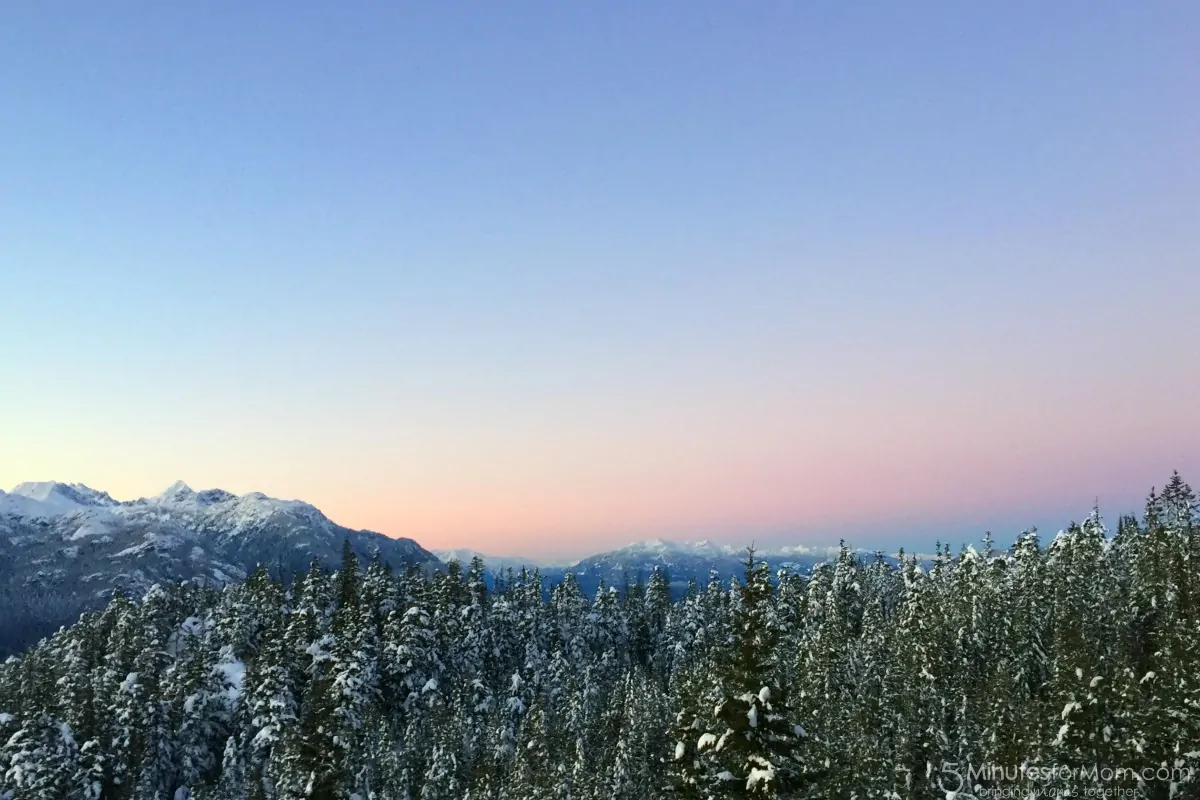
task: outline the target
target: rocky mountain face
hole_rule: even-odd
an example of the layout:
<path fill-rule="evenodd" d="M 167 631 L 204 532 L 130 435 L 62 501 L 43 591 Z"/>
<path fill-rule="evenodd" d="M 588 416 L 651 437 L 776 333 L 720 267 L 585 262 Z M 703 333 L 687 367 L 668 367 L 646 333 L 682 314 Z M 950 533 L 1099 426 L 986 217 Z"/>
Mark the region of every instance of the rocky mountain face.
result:
<path fill-rule="evenodd" d="M 137 596 L 156 583 L 198 581 L 214 585 L 241 580 L 261 563 L 274 574 L 288 576 L 304 571 L 314 557 L 333 567 L 340 561 L 343 543 L 348 539 L 354 552 L 365 561 L 377 552 L 396 569 L 411 564 L 437 566 L 437 558 L 410 539 L 391 538 L 375 532 L 350 530 L 331 521 L 314 506 L 300 501 L 274 499 L 257 492 L 238 496 L 220 489 L 196 491 L 178 482 L 158 496 L 124 503 L 83 485 L 47 482 L 21 484 L 8 493 L 0 491 L 0 650 L 0 655 L 17 650 L 62 625 L 72 623 L 82 611 L 103 606 L 116 590 Z"/>

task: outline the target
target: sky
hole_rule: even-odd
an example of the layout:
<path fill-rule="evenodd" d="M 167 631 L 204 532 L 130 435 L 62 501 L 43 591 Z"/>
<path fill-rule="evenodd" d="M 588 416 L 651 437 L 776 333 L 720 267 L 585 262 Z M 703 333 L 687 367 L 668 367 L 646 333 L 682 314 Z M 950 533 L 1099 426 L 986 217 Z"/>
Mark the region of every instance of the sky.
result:
<path fill-rule="evenodd" d="M 1109 517 L 1134 508 L 1175 470 L 1200 483 L 1200 47 L 1200 5 L 1174 2 L 841 3 L 723 2 L 594 3 L 14 2 L 0 8 L 0 486 L 31 480 L 79 481 L 127 499 L 155 494 L 173 482 L 305 499 L 345 525 L 496 554 L 581 555 L 647 537 L 888 547 L 1011 537 L 1029 524 L 1054 531 L 1098 503 Z"/>

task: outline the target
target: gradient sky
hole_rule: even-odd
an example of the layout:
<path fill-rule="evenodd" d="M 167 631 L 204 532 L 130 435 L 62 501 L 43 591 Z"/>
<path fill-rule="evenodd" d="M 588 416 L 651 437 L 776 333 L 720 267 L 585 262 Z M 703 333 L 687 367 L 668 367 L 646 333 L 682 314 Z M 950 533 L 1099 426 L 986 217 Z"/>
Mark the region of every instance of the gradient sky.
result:
<path fill-rule="evenodd" d="M 838 3 L 618 2 L 597 3 L 13 2 L 0 6 L 0 486 L 27 480 L 81 481 L 126 499 L 159 492 L 173 481 L 309 500 L 343 524 L 496 553 L 577 555 L 651 536 L 745 542 L 930 546 L 935 539 L 974 540 L 989 526 L 1004 541 L 1029 523 L 1055 530 L 1099 500 L 1110 516 L 1133 507 L 1174 469 L 1200 483 L 1200 4 L 1177 2 Z"/>

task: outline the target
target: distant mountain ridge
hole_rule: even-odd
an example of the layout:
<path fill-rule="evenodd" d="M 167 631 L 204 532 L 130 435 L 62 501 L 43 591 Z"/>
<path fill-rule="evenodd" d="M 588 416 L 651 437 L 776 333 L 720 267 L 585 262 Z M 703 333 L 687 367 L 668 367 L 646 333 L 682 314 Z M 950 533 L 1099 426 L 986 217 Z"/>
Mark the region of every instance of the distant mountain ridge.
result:
<path fill-rule="evenodd" d="M 107 493 L 77 483 L 27 482 L 0 493 L 0 653 L 11 650 L 72 621 L 83 611 L 103 605 L 116 589 L 136 596 L 155 583 L 195 580 L 217 584 L 241 580 L 261 563 L 274 573 L 295 574 L 306 569 L 313 557 L 330 566 L 337 565 L 346 539 L 360 559 L 369 559 L 377 552 L 397 569 L 409 564 L 436 566 L 439 560 L 414 541 L 337 525 L 311 504 L 296 500 L 279 500 L 258 492 L 239 495 L 220 489 L 197 491 L 178 481 L 157 496 L 120 502 Z"/>
<path fill-rule="evenodd" d="M 473 557 L 480 556 L 493 583 L 509 570 L 538 569 L 548 589 L 561 581 L 570 572 L 586 594 L 593 594 L 601 583 L 621 589 L 626 585 L 648 580 L 656 569 L 664 570 L 669 578 L 673 597 L 681 596 L 693 580 L 704 586 L 714 571 L 723 582 L 743 574 L 747 547 L 707 541 L 679 542 L 662 539 L 651 539 L 632 543 L 623 547 L 591 555 L 567 565 L 539 563 L 536 559 L 506 556 L 488 556 L 469 549 L 443 550 L 435 552 L 443 561 L 458 560 L 465 568 Z M 768 562 L 773 572 L 782 569 L 803 573 L 818 564 L 836 560 L 841 546 L 819 546 L 795 545 L 773 548 L 756 549 L 755 558 Z M 861 556 L 871 556 L 875 551 L 855 550 Z M 891 561 L 895 562 L 894 556 L 884 556 Z"/>
<path fill-rule="evenodd" d="M 498 556 L 490 555 L 468 548 L 456 548 L 431 551 L 441 560 L 446 563 L 452 560 L 457 560 L 465 569 L 475 557 L 483 561 L 486 567 L 492 570 L 520 569 L 524 567 L 530 569 L 552 569 L 565 568 L 571 561 L 560 559 L 537 559 L 520 556 Z"/>
<path fill-rule="evenodd" d="M 657 538 L 637 541 L 623 547 L 578 560 L 575 564 L 581 564 L 602 555 L 611 557 L 622 556 L 667 560 L 680 557 L 708 558 L 712 559 L 733 558 L 740 560 L 745 558 L 749 545 L 721 544 L 706 540 L 680 542 Z M 772 548 L 755 548 L 756 557 L 772 559 L 794 557 L 804 561 L 836 557 L 840 550 L 840 546 L 822 546 L 795 545 Z"/>
<path fill-rule="evenodd" d="M 660 539 L 633 542 L 624 547 L 584 558 L 569 568 L 581 585 L 588 587 L 598 586 L 601 580 L 607 585 L 620 587 L 627 583 L 647 580 L 657 568 L 666 572 L 674 595 L 682 594 L 691 580 L 703 586 L 714 571 L 723 582 L 742 575 L 748 547 L 715 543 L 707 540 L 695 542 L 676 542 Z M 817 564 L 834 560 L 840 551 L 840 547 L 812 548 L 797 546 L 776 550 L 756 549 L 755 558 L 768 563 L 773 571 L 785 568 L 797 572 L 806 572 Z"/>
<path fill-rule="evenodd" d="M 465 567 L 476 555 L 483 560 L 492 586 L 510 570 L 538 569 L 548 590 L 571 572 L 585 592 L 594 593 L 601 583 L 619 588 L 648 579 L 657 568 L 669 574 L 673 595 L 680 596 L 691 580 L 704 584 L 715 571 L 723 582 L 741 574 L 746 547 L 706 541 L 681 542 L 652 538 L 571 562 L 513 556 L 490 556 L 466 548 L 429 552 L 414 541 L 340 527 L 308 502 L 272 498 L 258 491 L 240 495 L 222 489 L 194 490 L 180 480 L 156 496 L 124 501 L 80 483 L 23 482 L 8 492 L 0 491 L 0 654 L 14 650 L 74 620 L 81 611 L 101 606 L 117 589 L 136 596 L 155 583 L 193 580 L 216 584 L 241 580 L 260 563 L 275 573 L 295 574 L 304 570 L 313 557 L 332 567 L 340 561 L 342 542 L 348 539 L 355 553 L 365 560 L 378 551 L 394 568 L 413 563 L 433 567 L 455 558 Z M 774 570 L 808 571 L 813 565 L 835 559 L 840 548 L 800 545 L 755 551 Z"/>

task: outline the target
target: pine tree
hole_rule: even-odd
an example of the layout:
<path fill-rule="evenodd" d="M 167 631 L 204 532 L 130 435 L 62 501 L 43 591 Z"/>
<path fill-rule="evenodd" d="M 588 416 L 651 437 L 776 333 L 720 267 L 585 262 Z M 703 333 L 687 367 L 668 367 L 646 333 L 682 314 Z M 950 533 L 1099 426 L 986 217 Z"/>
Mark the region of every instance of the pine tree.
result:
<path fill-rule="evenodd" d="M 664 568 L 656 566 L 646 587 L 643 613 L 649 636 L 649 647 L 648 664 L 649 674 L 659 681 L 665 687 L 670 668 L 671 651 L 667 633 L 667 626 L 670 609 L 670 583 L 668 574 Z"/>
<path fill-rule="evenodd" d="M 221 762 L 219 775 L 211 788 L 204 788 L 193 795 L 193 800 L 244 800 L 249 796 L 249 791 L 244 761 L 235 737 L 230 736 L 226 741 Z"/>
<path fill-rule="evenodd" d="M 745 582 L 735 587 L 731 621 L 732 639 L 728 660 L 722 666 L 721 697 L 696 745 L 701 761 L 707 765 L 705 779 L 709 792 L 725 797 L 786 797 L 801 790 L 807 781 L 802 753 L 804 730 L 793 717 L 785 690 L 779 685 L 776 647 L 779 633 L 771 617 L 773 588 L 766 563 L 755 559 L 751 548 L 745 561 Z"/>
<path fill-rule="evenodd" d="M 240 706 L 240 754 L 247 777 L 247 789 L 251 798 L 262 800 L 275 778 L 267 769 L 270 764 L 278 761 L 276 750 L 290 734 L 297 722 L 298 711 L 296 686 L 297 674 L 293 665 L 295 634 L 290 632 L 285 617 L 278 608 L 272 608 L 263 644 L 258 657 L 247 669 L 243 697 Z"/>
<path fill-rule="evenodd" d="M 67 796 L 73 788 L 71 780 L 77 769 L 77 749 L 73 734 L 65 724 L 45 714 L 38 714 L 30 717 L 5 744 L 2 751 L 3 763 L 9 765 L 3 780 L 19 797 L 34 800 L 56 800 Z"/>

